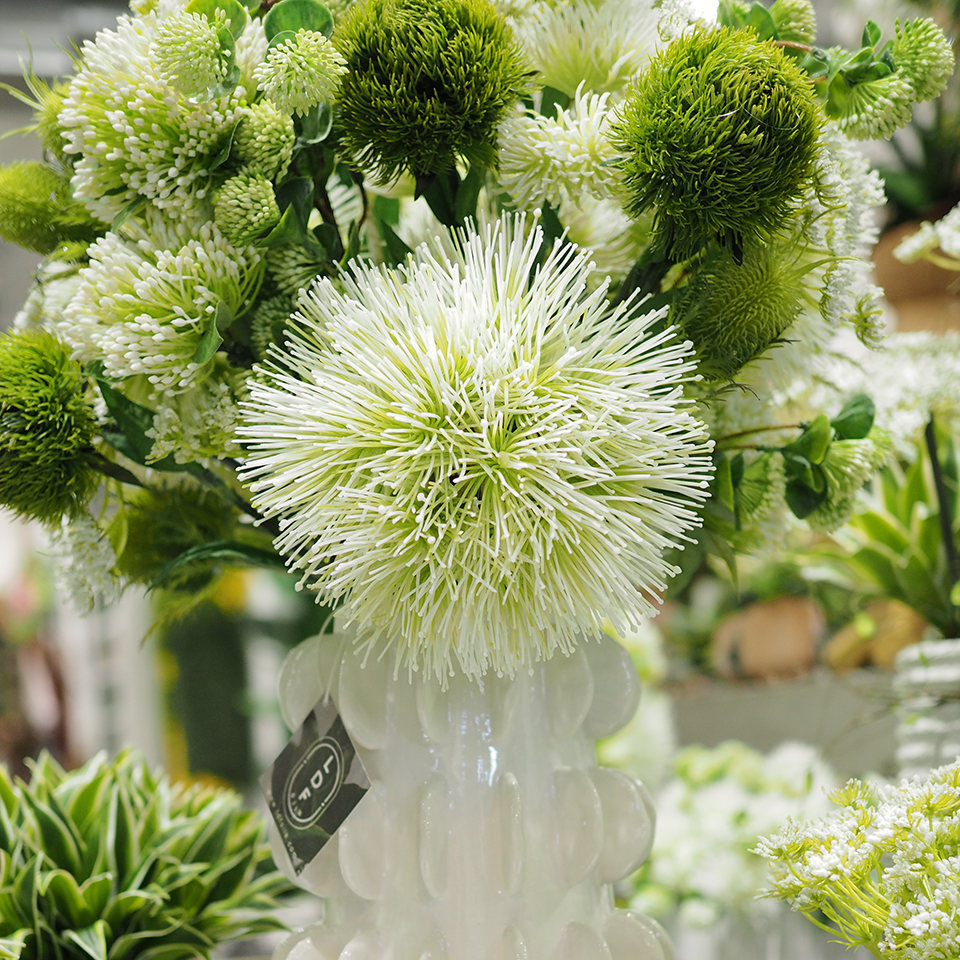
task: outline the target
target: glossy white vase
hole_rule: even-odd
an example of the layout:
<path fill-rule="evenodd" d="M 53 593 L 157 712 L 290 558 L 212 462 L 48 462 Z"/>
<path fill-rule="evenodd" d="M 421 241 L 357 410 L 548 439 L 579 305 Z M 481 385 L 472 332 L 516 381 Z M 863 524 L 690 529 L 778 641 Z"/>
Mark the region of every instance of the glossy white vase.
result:
<path fill-rule="evenodd" d="M 291 881 L 325 899 L 323 921 L 291 936 L 277 949 L 273 960 L 673 960 L 669 938 L 654 920 L 614 907 L 612 883 L 630 874 L 650 854 L 656 815 L 644 785 L 621 772 L 596 766 L 593 740 L 615 733 L 631 719 L 639 700 L 639 680 L 628 654 L 610 638 L 583 644 L 571 657 L 558 656 L 513 680 L 487 677 L 482 685 L 454 676 L 445 692 L 433 681 L 394 676 L 386 661 L 361 663 L 344 636 L 331 635 L 308 640 L 291 652 L 280 674 L 281 703 L 287 725 L 296 728 L 327 689 L 334 699 L 372 782 L 369 792 L 317 858 L 297 877 L 274 829 L 273 854 Z"/>
<path fill-rule="evenodd" d="M 899 776 L 909 778 L 919 774 L 926 776 L 934 768 L 954 762 L 960 755 L 960 639 L 926 641 L 906 647 L 897 654 L 892 690 L 897 700 L 897 761 Z"/>

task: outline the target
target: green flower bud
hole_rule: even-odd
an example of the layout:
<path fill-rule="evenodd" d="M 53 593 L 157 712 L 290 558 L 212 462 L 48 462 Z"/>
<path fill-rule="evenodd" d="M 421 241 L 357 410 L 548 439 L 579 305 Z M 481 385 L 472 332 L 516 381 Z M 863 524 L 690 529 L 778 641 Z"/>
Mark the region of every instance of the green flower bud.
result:
<path fill-rule="evenodd" d="M 951 45 L 940 28 L 931 19 L 919 19 L 901 24 L 897 21 L 895 29 L 895 39 L 892 45 L 892 54 L 898 70 L 903 72 L 911 83 L 917 102 L 935 98 L 945 88 L 954 68 L 954 57 Z"/>
<path fill-rule="evenodd" d="M 328 102 L 336 95 L 345 66 L 343 58 L 331 42 L 322 33 L 301 28 L 295 37 L 280 43 L 268 51 L 266 60 L 254 69 L 254 77 L 259 87 L 281 112 L 302 116 L 318 104 Z"/>
<path fill-rule="evenodd" d="M 291 300 L 288 296 L 280 295 L 265 300 L 256 308 L 251 317 L 251 338 L 254 351 L 259 359 L 264 359 L 270 346 L 280 342 L 279 337 L 293 311 Z"/>
<path fill-rule="evenodd" d="M 711 379 L 732 378 L 742 366 L 764 351 L 794 323 L 801 309 L 805 294 L 803 278 L 809 268 L 798 259 L 794 244 L 769 242 L 751 243 L 744 249 L 742 263 L 738 263 L 731 253 L 724 251 L 695 274 L 689 284 L 679 290 L 671 309 L 671 321 L 677 323 L 683 335 L 693 341 L 697 348 L 701 373 Z"/>
<path fill-rule="evenodd" d="M 237 246 L 244 246 L 276 224 L 281 217 L 271 182 L 259 174 L 248 175 L 241 174 L 226 181 L 217 194 L 214 213 L 214 221 L 228 241 Z"/>
<path fill-rule="evenodd" d="M 313 258 L 302 246 L 291 244 L 285 244 L 269 248 L 266 254 L 268 276 L 282 293 L 289 297 L 295 297 L 301 289 L 308 288 L 323 270 L 326 264 Z"/>
<path fill-rule="evenodd" d="M 43 255 L 53 252 L 61 242 L 91 241 L 106 228 L 92 219 L 83 206 L 72 200 L 68 180 L 43 163 L 32 161 L 19 161 L 0 167 L 0 237 Z"/>
<path fill-rule="evenodd" d="M 777 28 L 778 40 L 787 41 L 805 44 L 812 44 L 815 40 L 817 31 L 815 10 L 809 0 L 776 0 L 769 12 Z"/>
<path fill-rule="evenodd" d="M 242 172 L 260 174 L 271 180 L 277 180 L 283 176 L 291 160 L 296 137 L 292 118 L 280 112 L 267 100 L 250 107 L 235 136 L 233 148 L 235 158 L 242 166 Z"/>
<path fill-rule="evenodd" d="M 40 330 L 0 336 L 0 502 L 22 516 L 50 524 L 58 524 L 64 515 L 78 516 L 95 491 L 99 481 L 93 441 L 99 430 L 91 407 L 84 395 L 84 382 L 79 364 L 71 360 L 65 346 L 51 333 Z"/>
<path fill-rule="evenodd" d="M 227 77 L 232 49 L 223 45 L 219 23 L 212 23 L 203 15 L 181 11 L 159 21 L 152 49 L 160 76 L 185 97 L 201 97 Z"/>
<path fill-rule="evenodd" d="M 777 228 L 804 191 L 815 169 L 821 116 L 805 73 L 773 44 L 758 41 L 753 31 L 722 29 L 698 30 L 676 40 L 651 61 L 630 90 L 613 129 L 616 142 L 626 154 L 622 161 L 627 212 L 636 217 L 653 206 L 658 247 L 668 256 L 680 260 L 694 256 L 715 238 L 733 251 Z"/>
<path fill-rule="evenodd" d="M 524 87 L 526 69 L 521 50 L 509 25 L 488 0 L 361 0 L 349 8 L 336 28 L 333 40 L 346 59 L 348 69 L 340 89 L 338 126 L 344 150 L 362 169 L 374 171 L 382 183 L 395 179 L 405 170 L 422 177 L 450 170 L 460 156 L 472 163 L 492 165 L 496 159 L 497 127 Z"/>

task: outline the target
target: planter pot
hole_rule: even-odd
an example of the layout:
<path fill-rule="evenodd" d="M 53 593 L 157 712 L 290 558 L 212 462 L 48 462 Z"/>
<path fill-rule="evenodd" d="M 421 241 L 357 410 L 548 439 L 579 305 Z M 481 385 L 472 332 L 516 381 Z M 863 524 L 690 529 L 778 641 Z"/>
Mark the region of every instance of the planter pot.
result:
<path fill-rule="evenodd" d="M 892 692 L 897 698 L 897 760 L 900 777 L 910 777 L 919 774 L 927 775 L 931 769 L 955 761 L 960 755 L 960 639 L 925 641 L 906 648 L 897 655 Z"/>
<path fill-rule="evenodd" d="M 635 913 L 614 909 L 612 883 L 630 874 L 651 852 L 655 815 L 644 785 L 618 771 L 596 767 L 593 740 L 613 733 L 629 721 L 638 704 L 639 682 L 629 655 L 609 638 L 583 644 L 569 659 L 560 655 L 511 681 L 493 676 L 480 684 L 453 676 L 444 692 L 436 681 L 395 677 L 386 662 L 370 659 L 364 667 L 345 637 L 332 635 L 307 641 L 290 654 L 281 673 L 281 702 L 288 724 L 296 728 L 325 690 L 332 696 L 372 781 L 370 790 L 338 832 L 299 876 L 295 876 L 277 832 L 273 842 L 276 861 L 298 885 L 326 899 L 323 922 L 291 936 L 277 950 L 274 960 L 672 960 L 672 949 L 660 925 Z"/>

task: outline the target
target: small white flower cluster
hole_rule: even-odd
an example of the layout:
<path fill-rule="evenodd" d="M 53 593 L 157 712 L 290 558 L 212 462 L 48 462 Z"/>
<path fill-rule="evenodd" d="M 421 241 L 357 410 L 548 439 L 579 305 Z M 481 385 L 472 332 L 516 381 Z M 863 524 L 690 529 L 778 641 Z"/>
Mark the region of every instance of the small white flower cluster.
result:
<path fill-rule="evenodd" d="M 218 31 L 218 24 L 199 14 L 182 11 L 160 21 L 150 50 L 157 62 L 159 75 L 186 97 L 202 96 L 226 78 L 227 62 Z"/>
<path fill-rule="evenodd" d="M 500 183 L 510 194 L 520 209 L 529 210 L 548 202 L 556 208 L 567 198 L 580 199 L 585 193 L 598 199 L 614 197 L 617 185 L 617 172 L 614 162 L 619 154 L 607 136 L 613 116 L 608 94 L 597 95 L 584 92 L 582 83 L 567 110 L 558 108 L 556 118 L 519 111 L 505 120 L 500 127 Z"/>
<path fill-rule="evenodd" d="M 260 255 L 254 247 L 237 247 L 228 243 L 211 223 L 179 229 L 155 220 L 153 233 L 147 233 L 135 244 L 111 232 L 89 247 L 90 265 L 81 271 L 81 282 L 58 327 L 61 336 L 73 348 L 75 356 L 85 362 L 101 360 L 108 375 L 119 378 L 144 375 L 155 393 L 175 394 L 191 388 L 207 374 L 206 364 L 194 360 L 202 337 L 221 300 L 234 315 L 259 282 L 264 267 Z"/>
<path fill-rule="evenodd" d="M 807 915 L 819 910 L 837 926 L 834 932 L 850 945 L 864 945 L 878 956 L 888 955 L 903 960 L 950 960 L 960 955 L 960 762 L 934 770 L 928 777 L 877 788 L 853 780 L 830 798 L 841 809 L 808 824 L 792 822 L 778 834 L 759 839 L 756 852 L 771 861 L 772 884 L 766 895 L 785 900 Z"/>
<path fill-rule="evenodd" d="M 630 906 L 644 913 L 660 917 L 679 909 L 680 921 L 690 926 L 709 927 L 729 913 L 763 914 L 769 906 L 755 899 L 756 891 L 766 880 L 767 864 L 751 850 L 758 834 L 775 829 L 790 817 L 799 823 L 826 813 L 830 806 L 824 791 L 835 786 L 835 776 L 813 748 L 799 743 L 785 743 L 766 757 L 741 742 L 728 741 L 714 748 L 695 746 L 684 748 L 674 761 L 675 776 L 657 795 L 658 815 L 656 837 L 651 858 L 639 874 L 637 890 Z"/>
<path fill-rule="evenodd" d="M 346 71 L 346 61 L 324 34 L 300 28 L 295 37 L 280 43 L 268 52 L 265 60 L 254 68 L 254 77 L 260 90 L 281 112 L 302 116 L 315 106 L 332 98 L 338 89 L 341 77 Z"/>
<path fill-rule="evenodd" d="M 91 612 L 98 601 L 107 606 L 117 601 L 120 590 L 119 581 L 113 571 L 116 560 L 113 547 L 94 518 L 87 512 L 73 519 L 64 519 L 61 527 L 50 535 L 50 539 L 54 562 L 54 573 L 59 586 L 66 593 L 75 609 L 81 612 Z"/>
<path fill-rule="evenodd" d="M 923 222 L 917 232 L 904 239 L 894 250 L 894 256 L 905 263 L 914 263 L 921 259 L 927 259 L 945 268 L 960 271 L 960 205 L 953 207 L 943 218 L 933 223 Z M 935 254 L 938 248 L 942 255 Z"/>

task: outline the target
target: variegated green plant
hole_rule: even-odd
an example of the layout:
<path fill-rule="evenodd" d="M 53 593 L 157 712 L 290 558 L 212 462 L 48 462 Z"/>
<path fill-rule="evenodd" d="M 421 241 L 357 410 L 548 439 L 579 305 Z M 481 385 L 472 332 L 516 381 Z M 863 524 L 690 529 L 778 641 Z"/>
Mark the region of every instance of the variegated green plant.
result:
<path fill-rule="evenodd" d="M 102 753 L 74 772 L 66 772 L 46 753 L 35 763 L 29 783 L 13 779 L 0 765 L 0 960 L 177 960 L 208 956 L 216 944 L 284 927 L 272 914 L 288 882 L 270 866 L 262 821 L 257 812 L 241 809 L 240 797 L 231 790 L 206 786 L 180 786 L 152 773 L 141 756 L 127 750 L 109 762 Z"/>

